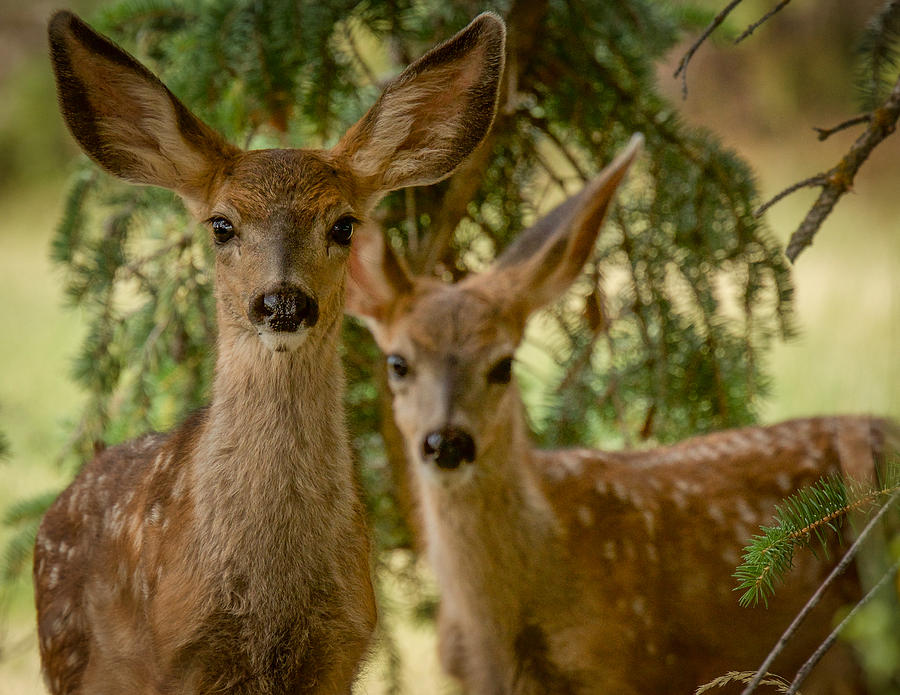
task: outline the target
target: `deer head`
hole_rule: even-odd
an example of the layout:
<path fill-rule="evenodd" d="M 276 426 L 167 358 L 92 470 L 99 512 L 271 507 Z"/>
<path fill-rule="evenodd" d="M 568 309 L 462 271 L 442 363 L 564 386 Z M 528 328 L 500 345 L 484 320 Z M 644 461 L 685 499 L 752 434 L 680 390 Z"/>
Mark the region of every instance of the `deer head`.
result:
<path fill-rule="evenodd" d="M 294 351 L 309 335 L 339 326 L 347 261 L 354 227 L 365 220 L 381 197 L 393 189 L 436 182 L 447 176 L 478 145 L 492 123 L 503 60 L 505 29 L 496 15 L 482 14 L 456 36 L 423 56 L 387 85 L 378 101 L 331 150 L 283 149 L 244 151 L 231 145 L 187 109 L 149 70 L 72 14 L 62 10 L 50 20 L 50 45 L 62 112 L 70 130 L 85 152 L 107 172 L 132 182 L 169 188 L 181 196 L 192 215 L 208 226 L 215 249 L 218 316 L 221 340 L 258 339 L 273 352 Z"/>
<path fill-rule="evenodd" d="M 602 222 L 614 194 L 642 145 L 638 134 L 625 150 L 578 194 L 562 204 L 521 235 L 488 270 L 451 285 L 430 278 L 412 277 L 379 232 L 367 227 L 353 251 L 346 309 L 366 322 L 386 357 L 396 422 L 405 439 L 411 460 L 422 464 L 433 479 L 470 478 L 484 452 L 509 447 L 513 432 L 497 423 L 518 421 L 508 416 L 521 408 L 518 391 L 511 382 L 514 352 L 522 339 L 528 317 L 564 293 L 572 285 L 590 256 Z"/>

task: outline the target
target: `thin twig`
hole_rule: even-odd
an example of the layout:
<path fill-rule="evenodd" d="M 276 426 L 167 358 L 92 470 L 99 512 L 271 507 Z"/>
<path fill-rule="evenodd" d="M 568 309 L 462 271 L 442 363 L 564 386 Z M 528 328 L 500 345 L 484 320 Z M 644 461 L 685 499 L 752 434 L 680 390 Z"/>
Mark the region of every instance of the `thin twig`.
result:
<path fill-rule="evenodd" d="M 812 127 L 818 134 L 818 140 L 823 141 L 832 135 L 845 129 L 861 123 L 863 123 L 871 121 L 871 114 L 865 114 L 849 119 L 831 128 Z"/>
<path fill-rule="evenodd" d="M 356 44 L 351 27 L 345 23 L 344 31 L 345 37 L 350 48 L 355 61 L 362 70 L 366 78 L 372 85 L 381 88 L 385 87 L 386 82 L 379 80 L 363 58 Z"/>
<path fill-rule="evenodd" d="M 193 230 L 179 236 L 150 253 L 129 263 L 119 267 L 118 272 L 123 274 L 127 277 L 132 276 L 141 276 L 142 273 L 141 268 L 148 263 L 157 260 L 175 249 L 182 250 L 190 246 L 194 239 L 194 234 Z"/>
<path fill-rule="evenodd" d="M 717 14 L 709 25 L 695 42 L 688 49 L 681 59 L 678 66 L 673 75 L 676 79 L 680 74 L 682 78 L 682 96 L 685 100 L 687 96 L 687 90 L 686 73 L 687 67 L 694 54 L 709 36 L 726 18 L 742 0 L 731 0 L 727 6 Z"/>
<path fill-rule="evenodd" d="M 839 199 L 851 188 L 856 173 L 869 156 L 873 149 L 895 130 L 897 121 L 900 116 L 900 78 L 899 76 L 889 96 L 881 107 L 873 111 L 868 127 L 857 139 L 843 158 L 827 175 L 827 180 L 820 195 L 801 224 L 791 237 L 786 250 L 786 256 L 793 263 L 801 251 L 811 244 L 814 236 Z"/>
<path fill-rule="evenodd" d="M 409 250 L 411 256 L 416 257 L 419 253 L 420 243 L 419 232 L 417 222 L 417 217 L 415 196 L 415 192 L 413 188 L 405 188 L 404 197 Z"/>
<path fill-rule="evenodd" d="M 765 203 L 759 206 L 754 212 L 754 217 L 759 217 L 769 208 L 787 196 L 803 188 L 807 187 L 824 186 L 827 181 L 826 174 L 821 173 L 796 183 L 790 186 L 782 191 Z"/>
<path fill-rule="evenodd" d="M 776 658 L 783 650 L 807 616 L 819 602 L 826 589 L 832 584 L 835 579 L 843 573 L 850 564 L 864 541 L 893 504 L 900 498 L 900 491 L 896 491 L 887 501 L 875 516 L 871 519 L 839 562 L 810 598 L 779 639 L 771 651 L 757 670 L 756 675 L 747 687 L 742 691 L 741 695 L 751 695 L 756 689 Z"/>
<path fill-rule="evenodd" d="M 575 156 L 555 134 L 551 130 L 547 119 L 534 116 L 528 112 L 523 110 L 523 112 L 526 117 L 538 131 L 550 139 L 563 156 L 567 159 L 582 181 L 587 181 L 590 177 L 580 164 Z"/>
<path fill-rule="evenodd" d="M 818 663 L 824 655 L 833 645 L 839 635 L 848 623 L 865 604 L 869 602 L 876 593 L 891 579 L 895 577 L 900 566 L 900 560 L 890 567 L 866 595 L 854 606 L 843 620 L 839 623 L 807 661 L 800 668 L 785 695 L 796 695 L 799 688 L 808 676 L 810 672 Z"/>
<path fill-rule="evenodd" d="M 749 26 L 734 42 L 735 44 L 739 43 L 748 37 L 760 26 L 784 8 L 792 0 L 782 0 L 780 3 L 758 20 Z"/>

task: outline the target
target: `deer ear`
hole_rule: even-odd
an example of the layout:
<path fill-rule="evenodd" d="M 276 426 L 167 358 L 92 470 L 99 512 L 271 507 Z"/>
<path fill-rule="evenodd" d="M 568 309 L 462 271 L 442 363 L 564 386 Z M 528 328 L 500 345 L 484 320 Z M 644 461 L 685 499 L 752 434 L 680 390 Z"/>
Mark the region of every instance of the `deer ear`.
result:
<path fill-rule="evenodd" d="M 384 322 L 391 307 L 400 296 L 411 293 L 413 288 L 412 279 L 402 260 L 397 256 L 376 225 L 363 225 L 354 236 L 349 261 L 349 274 L 346 287 L 346 313 L 361 319 L 377 334 L 377 326 Z"/>
<path fill-rule="evenodd" d="M 446 177 L 472 152 L 485 136 L 493 120 L 504 59 L 505 27 L 501 19 L 494 14 L 486 13 L 479 16 L 453 38 L 433 49 L 411 65 L 387 86 L 376 104 L 346 134 L 335 148 L 335 153 L 345 157 L 350 168 L 379 194 L 403 187 L 435 183 Z"/>
<path fill-rule="evenodd" d="M 523 321 L 528 315 L 559 297 L 572 285 L 589 259 L 606 213 L 617 189 L 642 146 L 643 137 L 637 133 L 622 152 L 595 178 L 587 184 L 581 192 L 565 201 L 527 230 L 501 254 L 493 268 L 475 277 L 471 280 L 520 314 Z"/>
<path fill-rule="evenodd" d="M 144 66 L 105 37 L 97 33 L 72 13 L 60 10 L 49 22 L 49 43 L 61 110 L 68 127 L 86 154 L 110 173 L 133 182 L 160 186 L 174 190 L 189 200 L 203 200 L 218 166 L 238 151 L 196 117 Z"/>

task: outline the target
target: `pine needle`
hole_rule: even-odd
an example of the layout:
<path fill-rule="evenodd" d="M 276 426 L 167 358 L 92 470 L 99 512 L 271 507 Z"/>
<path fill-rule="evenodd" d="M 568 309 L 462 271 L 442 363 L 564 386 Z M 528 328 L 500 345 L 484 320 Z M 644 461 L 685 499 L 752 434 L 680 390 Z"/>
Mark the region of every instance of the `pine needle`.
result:
<path fill-rule="evenodd" d="M 814 553 L 819 549 L 827 555 L 829 551 L 829 543 L 840 538 L 840 532 L 844 522 L 851 513 L 860 513 L 868 516 L 878 508 L 878 503 L 900 488 L 900 460 L 895 458 L 886 463 L 879 486 L 872 488 L 854 481 L 845 482 L 838 474 L 828 476 L 788 497 L 775 511 L 775 526 L 760 526 L 762 533 L 754 536 L 751 542 L 744 550 L 743 561 L 733 575 L 739 581 L 736 590 L 745 590 L 740 599 L 741 606 L 755 605 L 762 601 L 766 606 L 769 597 L 774 595 L 776 584 L 781 582 L 792 567 L 794 552 L 799 547 L 807 547 Z"/>
<path fill-rule="evenodd" d="M 732 671 L 699 687 L 695 690 L 694 695 L 700 695 L 714 688 L 721 688 L 731 683 L 750 683 L 756 675 L 754 671 Z M 790 686 L 790 682 L 775 674 L 767 673 L 764 677 L 759 684 L 774 687 L 778 693 L 786 693 Z"/>

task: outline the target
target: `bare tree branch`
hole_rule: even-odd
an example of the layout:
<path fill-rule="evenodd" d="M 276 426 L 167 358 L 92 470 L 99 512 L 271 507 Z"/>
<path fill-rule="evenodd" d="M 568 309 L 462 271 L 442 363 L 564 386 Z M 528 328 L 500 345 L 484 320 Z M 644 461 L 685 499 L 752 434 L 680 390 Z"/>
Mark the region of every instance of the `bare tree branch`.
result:
<path fill-rule="evenodd" d="M 868 127 L 854 143 L 849 151 L 834 168 L 827 173 L 822 192 L 801 224 L 791 237 L 786 250 L 786 256 L 793 263 L 801 251 L 811 244 L 814 236 L 839 199 L 851 188 L 855 175 L 875 147 L 895 130 L 897 121 L 900 116 L 900 78 L 898 78 L 886 102 L 879 108 L 872 112 Z"/>
<path fill-rule="evenodd" d="M 808 676 L 810 672 L 818 663 L 827 651 L 832 647 L 838 636 L 863 605 L 869 602 L 872 598 L 887 582 L 895 577 L 900 567 L 900 562 L 896 562 L 885 572 L 879 580 L 851 610 L 845 617 L 833 630 L 812 655 L 800 668 L 785 695 L 797 695 L 799 688 Z"/>
<path fill-rule="evenodd" d="M 573 168 L 581 180 L 585 183 L 590 177 L 578 161 L 576 157 L 556 135 L 552 131 L 549 123 L 546 118 L 540 118 L 526 112 L 526 117 L 533 126 L 542 134 L 550 140 L 567 160 Z"/>
<path fill-rule="evenodd" d="M 344 30 L 345 38 L 355 61 L 371 85 L 384 89 L 386 82 L 378 79 L 360 52 L 357 45 L 350 25 L 346 24 Z"/>
<path fill-rule="evenodd" d="M 821 173 L 814 176 L 795 183 L 782 191 L 765 203 L 759 206 L 754 212 L 754 217 L 759 217 L 770 207 L 785 197 L 805 187 L 812 187 L 825 185 L 827 178 L 826 174 Z"/>
<path fill-rule="evenodd" d="M 734 42 L 735 44 L 739 43 L 748 37 L 760 26 L 784 8 L 792 0 L 782 0 L 775 7 L 758 20 L 749 26 Z"/>
<path fill-rule="evenodd" d="M 843 573 L 855 557 L 862 544 L 881 519 L 900 497 L 900 491 L 892 494 L 879 511 L 868 523 L 842 558 L 797 615 L 758 669 L 754 678 L 742 692 L 741 695 L 751 695 L 756 689 L 776 658 L 783 650 L 807 616 L 819 602 L 826 589 L 832 584 L 835 579 Z"/>
<path fill-rule="evenodd" d="M 688 49 L 681 59 L 678 66 L 673 74 L 676 79 L 680 74 L 682 78 L 682 96 L 685 100 L 687 96 L 687 90 L 686 73 L 688 65 L 694 54 L 715 29 L 719 26 L 742 0 L 731 0 L 727 6 L 717 14 L 713 20 L 700 36 Z"/>
<path fill-rule="evenodd" d="M 818 140 L 823 141 L 832 135 L 843 130 L 858 124 L 871 121 L 871 114 L 864 114 L 853 118 L 849 119 L 831 128 L 822 128 L 816 127 L 812 128 L 818 133 Z"/>

